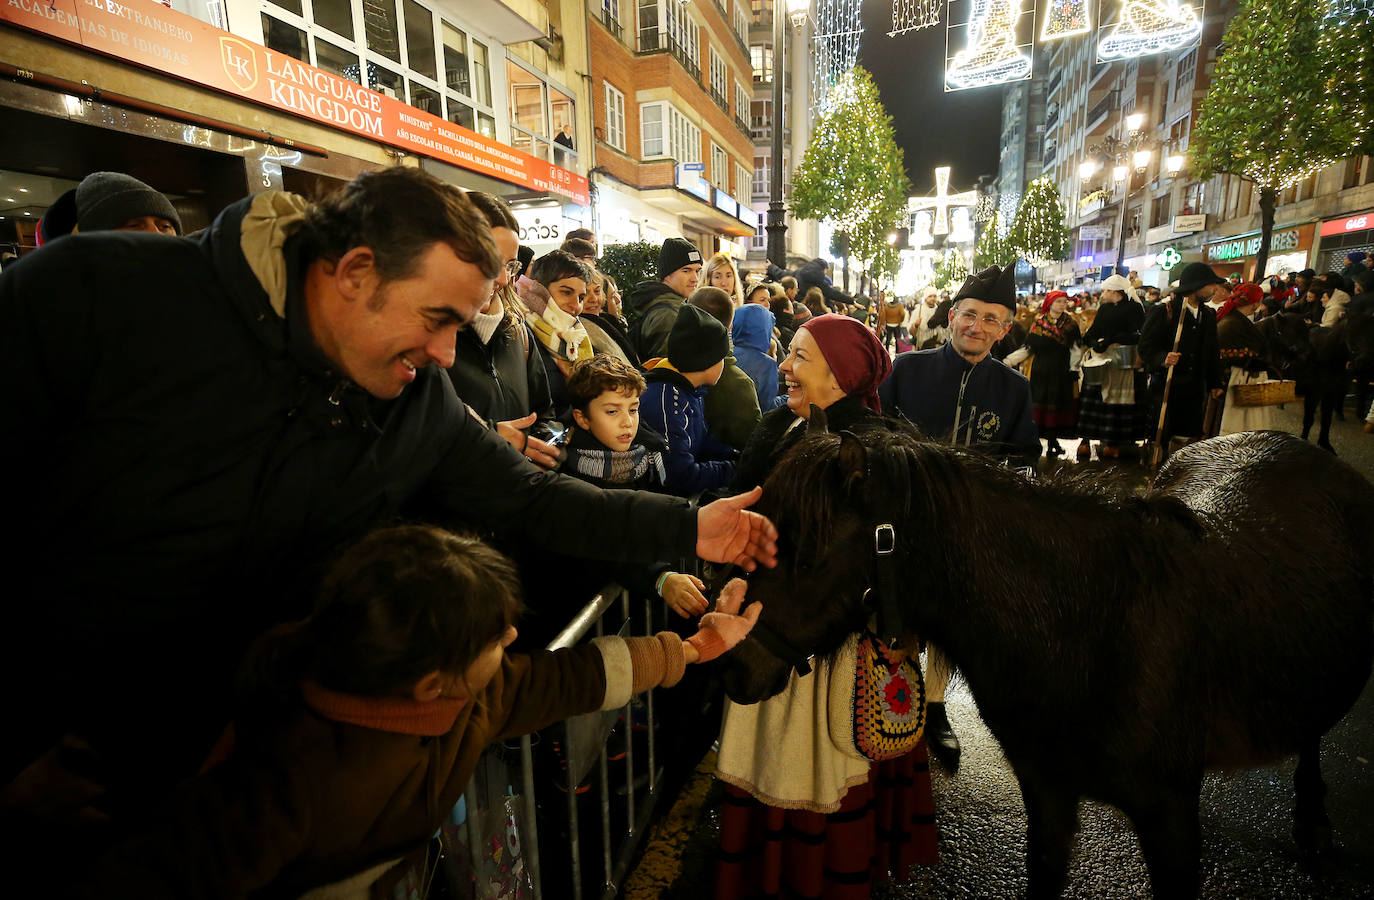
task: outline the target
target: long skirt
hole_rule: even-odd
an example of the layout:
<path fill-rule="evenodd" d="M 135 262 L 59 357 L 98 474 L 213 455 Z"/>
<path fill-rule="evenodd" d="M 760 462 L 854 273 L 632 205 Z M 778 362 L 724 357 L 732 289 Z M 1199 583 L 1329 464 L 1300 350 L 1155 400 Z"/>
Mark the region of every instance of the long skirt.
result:
<path fill-rule="evenodd" d="M 1268 382 L 1267 372 L 1249 373 L 1239 366 L 1231 367 L 1225 399 L 1225 407 L 1221 419 L 1218 434 L 1224 435 L 1253 430 L 1267 430 L 1273 428 L 1273 419 L 1271 408 L 1267 406 L 1242 407 L 1235 404 L 1235 391 L 1230 389 L 1239 384 L 1254 384 Z"/>
<path fill-rule="evenodd" d="M 749 898 L 821 898 L 825 900 L 861 900 L 869 897 L 874 882 L 904 879 L 911 865 L 934 865 L 938 860 L 934 807 L 925 740 L 910 753 L 895 760 L 872 765 L 868 782 L 852 787 L 842 799 L 840 809 L 830 814 L 765 806 L 748 793 L 727 783 L 721 822 L 721 847 L 716 880 L 715 900 L 745 900 Z"/>
<path fill-rule="evenodd" d="M 1148 426 L 1145 405 L 1136 402 L 1122 403 L 1108 403 L 1103 400 L 1103 392 L 1101 384 L 1088 384 L 1082 388 L 1079 400 L 1078 426 L 1080 437 L 1086 440 L 1098 440 L 1108 444 L 1124 444 L 1142 440 L 1147 436 Z"/>

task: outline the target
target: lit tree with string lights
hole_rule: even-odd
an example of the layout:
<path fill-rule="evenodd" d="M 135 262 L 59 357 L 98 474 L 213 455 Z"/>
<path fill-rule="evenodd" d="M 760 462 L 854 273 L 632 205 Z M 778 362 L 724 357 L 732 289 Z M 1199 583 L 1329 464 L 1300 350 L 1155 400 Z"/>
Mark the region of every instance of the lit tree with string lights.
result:
<path fill-rule="evenodd" d="M 1014 261 L 1011 257 L 1022 257 L 1035 269 L 1066 259 L 1071 251 L 1070 231 L 1065 222 L 1065 210 L 1057 188 L 1049 178 L 1041 177 L 1030 183 L 1022 197 L 1006 237 L 1007 257 L 999 265 Z"/>
<path fill-rule="evenodd" d="M 1007 245 L 1006 234 L 1007 227 L 999 210 L 993 212 L 992 217 L 985 227 L 975 246 L 973 262 L 974 271 L 981 271 L 992 265 L 1004 266 L 1016 253 Z"/>
<path fill-rule="evenodd" d="M 834 88 L 831 108 L 818 123 L 792 182 L 792 207 L 797 217 L 828 221 L 848 238 L 849 253 L 865 262 L 887 264 L 894 273 L 897 259 L 887 236 L 904 218 L 910 186 L 905 173 L 902 151 L 896 143 L 891 119 L 881 103 L 876 85 L 867 71 L 856 65 Z"/>
<path fill-rule="evenodd" d="M 970 274 L 969 268 L 964 252 L 952 247 L 946 247 L 933 266 L 933 284 L 939 290 L 953 292 L 958 290 L 963 284 Z"/>
<path fill-rule="evenodd" d="M 1254 278 L 1263 277 L 1269 254 L 1278 194 L 1285 188 L 1338 161 L 1374 150 L 1370 97 L 1373 82 L 1368 7 L 1345 0 L 1244 0 L 1238 14 L 1229 23 L 1207 96 L 1202 103 L 1191 138 L 1194 172 L 1202 180 L 1224 173 L 1250 181 L 1260 191 L 1261 235 Z"/>

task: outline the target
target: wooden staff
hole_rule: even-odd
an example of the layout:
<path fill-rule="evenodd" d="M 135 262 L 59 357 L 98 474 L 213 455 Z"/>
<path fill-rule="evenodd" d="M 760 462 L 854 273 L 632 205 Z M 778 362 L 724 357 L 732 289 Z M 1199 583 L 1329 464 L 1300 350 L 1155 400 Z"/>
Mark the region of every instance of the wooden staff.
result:
<path fill-rule="evenodd" d="M 1151 468 L 1158 468 L 1163 462 L 1166 448 L 1162 445 L 1164 434 L 1164 429 L 1170 390 L 1176 366 L 1168 366 L 1154 448 L 1152 455 Z M 1179 319 L 1172 351 L 1174 353 L 1179 352 L 1186 311 L 1185 307 L 1187 300 L 1181 297 Z"/>

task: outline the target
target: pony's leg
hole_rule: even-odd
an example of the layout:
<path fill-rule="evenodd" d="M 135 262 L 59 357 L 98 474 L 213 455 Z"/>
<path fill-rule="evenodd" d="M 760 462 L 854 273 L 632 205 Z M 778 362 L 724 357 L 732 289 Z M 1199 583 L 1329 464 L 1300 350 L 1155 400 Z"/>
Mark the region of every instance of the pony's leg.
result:
<path fill-rule="evenodd" d="M 1200 887 L 1200 862 L 1201 846 L 1199 816 L 1201 777 L 1187 785 L 1159 786 L 1154 793 L 1134 808 L 1124 810 L 1134 822 L 1150 876 L 1153 897 L 1187 899 L 1197 897 Z"/>
<path fill-rule="evenodd" d="M 1339 387 L 1328 391 L 1321 398 L 1321 420 L 1319 437 L 1316 443 L 1320 447 L 1334 452 L 1329 440 L 1329 436 L 1333 413 L 1344 401 L 1344 387 Z"/>
<path fill-rule="evenodd" d="M 1313 738 L 1300 749 L 1298 765 L 1294 777 L 1296 799 L 1295 810 L 1294 839 L 1303 855 L 1308 861 L 1332 848 L 1331 827 L 1325 809 L 1324 800 L 1327 789 L 1320 772 L 1320 738 Z"/>
<path fill-rule="evenodd" d="M 1066 880 L 1070 850 L 1079 827 L 1078 814 L 1078 797 L 1017 774 L 1028 816 L 1028 900 L 1049 900 L 1061 896 Z"/>

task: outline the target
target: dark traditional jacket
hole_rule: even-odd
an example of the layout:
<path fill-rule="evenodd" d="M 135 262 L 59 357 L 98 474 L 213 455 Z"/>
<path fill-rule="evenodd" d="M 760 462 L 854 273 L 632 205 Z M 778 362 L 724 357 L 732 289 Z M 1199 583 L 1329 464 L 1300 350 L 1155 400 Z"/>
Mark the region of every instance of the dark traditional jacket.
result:
<path fill-rule="evenodd" d="M 902 414 L 933 440 L 978 449 L 992 456 L 1032 466 L 1041 452 L 1032 414 L 1030 389 L 1028 379 L 989 355 L 975 365 L 961 357 L 950 342 L 938 348 L 899 355 L 892 372 L 878 390 L 884 414 Z"/>
<path fill-rule="evenodd" d="M 1268 352 L 1267 343 L 1262 332 L 1246 315 L 1235 309 L 1217 323 L 1220 366 L 1227 368 L 1238 366 L 1256 370 L 1262 369 Z"/>
<path fill-rule="evenodd" d="M 279 191 L 235 202 L 196 240 L 115 231 L 65 237 L 7 268 L 0 278 L 0 369 L 25 436 L 0 442 L 5 469 L 13 475 L 8 507 L 24 528 L 2 551 L 9 583 L 4 610 L 10 650 L 0 657 L 4 683 L 26 685 L 11 698 L 4 776 L 54 743 L 63 730 L 82 735 L 127 783 L 109 786 L 108 803 L 139 808 L 158 790 L 195 771 L 226 720 L 229 690 L 239 658 L 251 639 L 274 623 L 304 616 L 317 575 L 340 546 L 399 517 L 424 516 L 450 526 L 516 525 L 539 543 L 591 558 L 655 560 L 694 552 L 696 519 L 687 501 L 628 491 L 607 491 L 536 468 L 462 406 L 446 374 L 424 367 L 396 399 L 378 401 L 343 375 L 315 344 L 302 295 L 303 255 L 289 235 L 303 218 L 304 201 Z"/>
<path fill-rule="evenodd" d="M 1210 390 L 1226 386 L 1220 371 L 1215 311 L 1204 303 L 1199 305 L 1196 316 L 1186 313 L 1179 349 L 1181 359 L 1174 372 L 1174 383 L 1200 383 Z M 1167 303 L 1161 303 L 1150 310 L 1142 329 L 1138 350 L 1145 368 L 1158 380 L 1166 374 L 1164 363 L 1166 355 L 1172 351 L 1182 302 L 1178 297 Z"/>
<path fill-rule="evenodd" d="M 1124 299 L 1115 303 L 1103 303 L 1098 308 L 1092 324 L 1083 337 L 1083 344 L 1098 352 L 1103 352 L 1112 344 L 1136 345 L 1139 341 L 1140 331 L 1145 319 L 1145 308 L 1137 301 Z"/>

